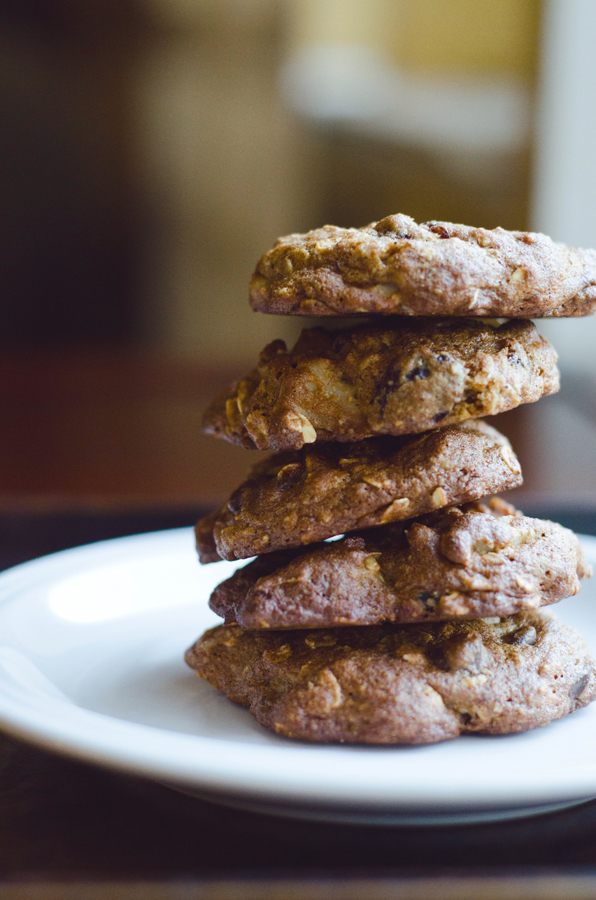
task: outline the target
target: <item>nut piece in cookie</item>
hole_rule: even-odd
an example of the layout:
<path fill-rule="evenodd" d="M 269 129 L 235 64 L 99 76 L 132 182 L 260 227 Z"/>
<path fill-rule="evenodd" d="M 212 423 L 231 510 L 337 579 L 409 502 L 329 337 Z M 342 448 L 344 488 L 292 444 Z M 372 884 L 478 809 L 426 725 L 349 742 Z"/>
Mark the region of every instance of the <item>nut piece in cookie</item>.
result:
<path fill-rule="evenodd" d="M 282 238 L 261 258 L 250 283 L 251 307 L 260 312 L 309 316 L 336 316 L 362 314 L 396 314 L 413 316 L 480 316 L 513 317 L 580 316 L 591 314 L 596 306 L 596 250 L 572 249 L 556 243 L 543 234 L 478 228 L 436 221 L 418 224 L 408 216 L 397 214 L 359 229 L 328 226 L 303 234 L 291 234 Z"/>
<path fill-rule="evenodd" d="M 581 578 L 591 574 L 576 535 L 556 523 L 525 517 L 501 501 L 494 500 L 487 503 L 471 503 L 461 507 L 449 507 L 412 521 L 396 523 L 348 536 L 337 541 L 260 556 L 215 588 L 208 605 L 228 623 L 236 622 L 244 629 L 324 628 L 348 625 L 370 625 L 384 622 L 407 623 L 453 619 L 504 616 L 556 602 L 579 592 Z"/>
<path fill-rule="evenodd" d="M 197 547 L 203 561 L 212 561 L 214 545 L 222 559 L 239 559 L 312 543 L 343 533 L 411 518 L 444 506 L 463 503 L 522 484 L 519 463 L 508 442 L 498 431 L 478 419 L 418 435 L 376 438 L 351 444 L 326 443 L 274 454 L 255 466 L 248 478 L 232 495 L 225 506 L 212 519 L 199 521 L 196 529 Z"/>
<path fill-rule="evenodd" d="M 204 430 L 251 449 L 297 449 L 317 441 L 352 442 L 376 435 L 416 433 L 486 415 L 493 415 L 557 391 L 559 387 L 556 352 L 527 319 L 500 323 L 469 319 L 444 319 L 440 320 L 394 320 L 390 326 L 366 325 L 343 331 L 328 331 L 318 328 L 306 329 L 290 352 L 281 340 L 264 349 L 257 368 L 214 402 L 204 416 Z"/>
<path fill-rule="evenodd" d="M 260 724 L 282 736 L 320 742 L 356 742 L 376 744 L 424 744 L 454 738 L 462 733 L 507 734 L 539 727 L 586 705 L 596 699 L 596 665 L 579 633 L 542 612 L 531 611 L 494 621 L 478 619 L 407 626 L 386 625 L 313 631 L 249 632 L 224 624 L 208 631 L 185 654 L 189 666 L 233 701 L 247 706 Z"/>

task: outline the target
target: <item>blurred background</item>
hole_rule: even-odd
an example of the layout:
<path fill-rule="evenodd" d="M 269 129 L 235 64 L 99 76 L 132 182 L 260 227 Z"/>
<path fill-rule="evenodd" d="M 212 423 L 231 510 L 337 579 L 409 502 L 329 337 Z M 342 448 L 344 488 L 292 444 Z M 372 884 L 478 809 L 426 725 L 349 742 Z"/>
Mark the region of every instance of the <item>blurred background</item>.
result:
<path fill-rule="evenodd" d="M 246 288 L 257 259 L 280 234 L 330 223 L 358 226 L 400 210 L 422 221 L 432 218 L 483 226 L 542 230 L 571 245 L 596 246 L 596 171 L 592 159 L 596 127 L 596 5 L 590 0 L 91 0 L 1 0 L 0 5 L 0 205 L 2 302 L 0 306 L 0 493 L 13 533 L 18 512 L 96 508 L 192 510 L 222 501 L 254 460 L 251 454 L 200 435 L 200 411 L 222 385 L 252 366 L 257 352 L 273 337 L 293 340 L 303 322 L 251 313 Z M 594 320 L 546 323 L 544 330 L 560 351 L 566 386 L 560 396 L 498 418 L 522 459 L 529 501 L 596 502 Z"/>

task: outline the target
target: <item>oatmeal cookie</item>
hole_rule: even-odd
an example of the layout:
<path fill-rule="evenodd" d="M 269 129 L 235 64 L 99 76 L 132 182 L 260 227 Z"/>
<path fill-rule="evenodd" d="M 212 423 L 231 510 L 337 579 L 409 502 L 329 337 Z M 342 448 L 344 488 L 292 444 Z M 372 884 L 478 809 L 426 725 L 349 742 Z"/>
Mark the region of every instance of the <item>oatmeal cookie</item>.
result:
<path fill-rule="evenodd" d="M 296 629 L 375 624 L 385 622 L 404 623 L 511 615 L 520 611 L 554 603 L 579 592 L 581 578 L 591 575 L 576 534 L 555 523 L 526 517 L 496 498 L 488 502 L 447 508 L 413 521 L 391 524 L 328 543 L 260 556 L 219 585 L 211 595 L 209 606 L 229 624 L 235 622 L 245 629 Z"/>
<path fill-rule="evenodd" d="M 456 737 L 461 733 L 500 734 L 518 732 L 542 726 L 592 702 L 596 696 L 596 665 L 579 633 L 543 612 L 531 611 L 504 618 L 478 619 L 405 626 L 388 625 L 287 632 L 244 631 L 235 625 L 221 625 L 206 632 L 186 653 L 186 662 L 203 678 L 233 701 L 247 706 L 260 724 L 283 736 L 319 742 L 361 742 L 375 744 L 423 744 Z"/>
<path fill-rule="evenodd" d="M 328 331 L 318 328 L 304 330 L 293 350 L 288 351 L 283 341 L 276 341 L 264 349 L 257 368 L 214 402 L 204 417 L 204 430 L 249 448 L 284 450 L 298 448 L 316 441 L 350 442 L 381 434 L 411 434 L 481 416 L 496 414 L 555 392 L 560 387 L 555 351 L 528 320 L 512 320 L 501 324 L 469 319 L 393 321 L 390 326 L 362 326 L 344 331 Z"/>
<path fill-rule="evenodd" d="M 357 314 L 395 314 L 421 316 L 485 316 L 508 317 L 583 316 L 593 313 L 596 303 L 596 250 L 572 249 L 556 243 L 543 234 L 478 228 L 436 221 L 418 224 L 408 216 L 397 214 L 359 229 L 328 226 L 303 234 L 291 234 L 282 238 L 259 260 L 249 288 L 252 308 L 261 312 L 310 316 L 351 316 Z"/>
<path fill-rule="evenodd" d="M 272 455 L 256 465 L 246 481 L 234 492 L 225 506 L 216 514 L 212 534 L 209 529 L 213 520 L 199 522 L 196 530 L 198 551 L 203 562 L 212 561 L 214 545 L 222 558 L 233 560 L 317 542 L 342 533 L 411 518 L 444 506 L 462 503 L 520 485 L 522 480 L 519 463 L 506 438 L 481 420 L 473 420 L 419 435 L 375 438 L 348 445 L 335 443 L 317 444 L 298 451 L 283 451 Z"/>

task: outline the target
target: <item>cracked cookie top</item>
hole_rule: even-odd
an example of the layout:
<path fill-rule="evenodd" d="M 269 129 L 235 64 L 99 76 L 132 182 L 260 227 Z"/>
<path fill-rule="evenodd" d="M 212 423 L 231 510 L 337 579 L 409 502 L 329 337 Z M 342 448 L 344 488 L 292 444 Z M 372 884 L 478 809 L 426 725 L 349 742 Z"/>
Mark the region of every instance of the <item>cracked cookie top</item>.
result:
<path fill-rule="evenodd" d="M 276 341 L 264 349 L 256 369 L 213 402 L 204 418 L 204 430 L 251 449 L 292 449 L 320 441 L 352 442 L 376 435 L 415 433 L 485 415 L 493 415 L 559 390 L 556 352 L 528 320 L 513 320 L 502 323 L 467 319 L 436 320 L 395 320 L 385 325 L 366 325 L 343 331 L 328 331 L 318 328 L 304 330 L 294 348 L 288 351 L 283 341 Z"/>
<path fill-rule="evenodd" d="M 504 618 L 475 619 L 405 626 L 390 625 L 284 632 L 245 631 L 233 625 L 221 625 L 207 632 L 186 653 L 186 663 L 233 701 L 245 705 L 262 725 L 286 737 L 322 742 L 360 742 L 378 744 L 423 744 L 456 737 L 461 733 L 500 734 L 518 732 L 542 726 L 592 702 L 596 696 L 596 665 L 579 633 L 543 612 L 531 611 Z"/>
<path fill-rule="evenodd" d="M 233 560 L 312 543 L 343 533 L 415 517 L 441 507 L 468 502 L 521 484 L 522 478 L 519 463 L 507 439 L 495 429 L 480 420 L 474 420 L 417 435 L 375 438 L 348 445 L 336 443 L 315 444 L 298 451 L 283 451 L 272 455 L 255 466 L 248 478 L 233 494 L 221 510 L 200 521 L 196 528 L 197 547 L 203 563 L 220 558 Z"/>
<path fill-rule="evenodd" d="M 279 238 L 274 247 L 260 258 L 250 284 L 250 301 L 253 309 L 267 313 L 313 316 L 338 316 L 392 314 L 415 316 L 481 316 L 514 317 L 581 316 L 592 314 L 596 305 L 596 250 L 568 248 L 539 233 L 509 231 L 499 228 L 492 230 L 436 221 L 419 224 L 409 217 L 398 213 L 358 229 L 328 225 L 304 234 L 292 234 Z"/>
<path fill-rule="evenodd" d="M 495 498 L 485 503 L 477 502 L 460 507 L 449 507 L 423 517 L 354 534 L 332 542 L 262 556 L 237 571 L 213 591 L 209 604 L 214 612 L 248 630 L 267 629 L 321 628 L 389 622 L 406 623 L 509 615 L 556 602 L 579 592 L 581 578 L 591 575 L 576 534 L 555 523 L 524 516 L 502 500 Z"/>

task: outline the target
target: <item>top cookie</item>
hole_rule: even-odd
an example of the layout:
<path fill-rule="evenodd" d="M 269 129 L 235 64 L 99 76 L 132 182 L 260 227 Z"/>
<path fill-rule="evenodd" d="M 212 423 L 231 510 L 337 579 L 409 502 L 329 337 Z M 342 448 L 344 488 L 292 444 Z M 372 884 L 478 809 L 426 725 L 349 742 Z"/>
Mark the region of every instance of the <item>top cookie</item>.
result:
<path fill-rule="evenodd" d="M 567 248 L 538 233 L 491 230 L 435 221 L 419 224 L 409 217 L 398 213 L 359 229 L 328 226 L 305 233 L 284 236 L 259 260 L 249 288 L 252 309 L 266 313 L 311 316 L 342 316 L 384 314 L 427 316 L 563 317 L 584 316 L 593 313 L 596 303 L 596 250 Z"/>

